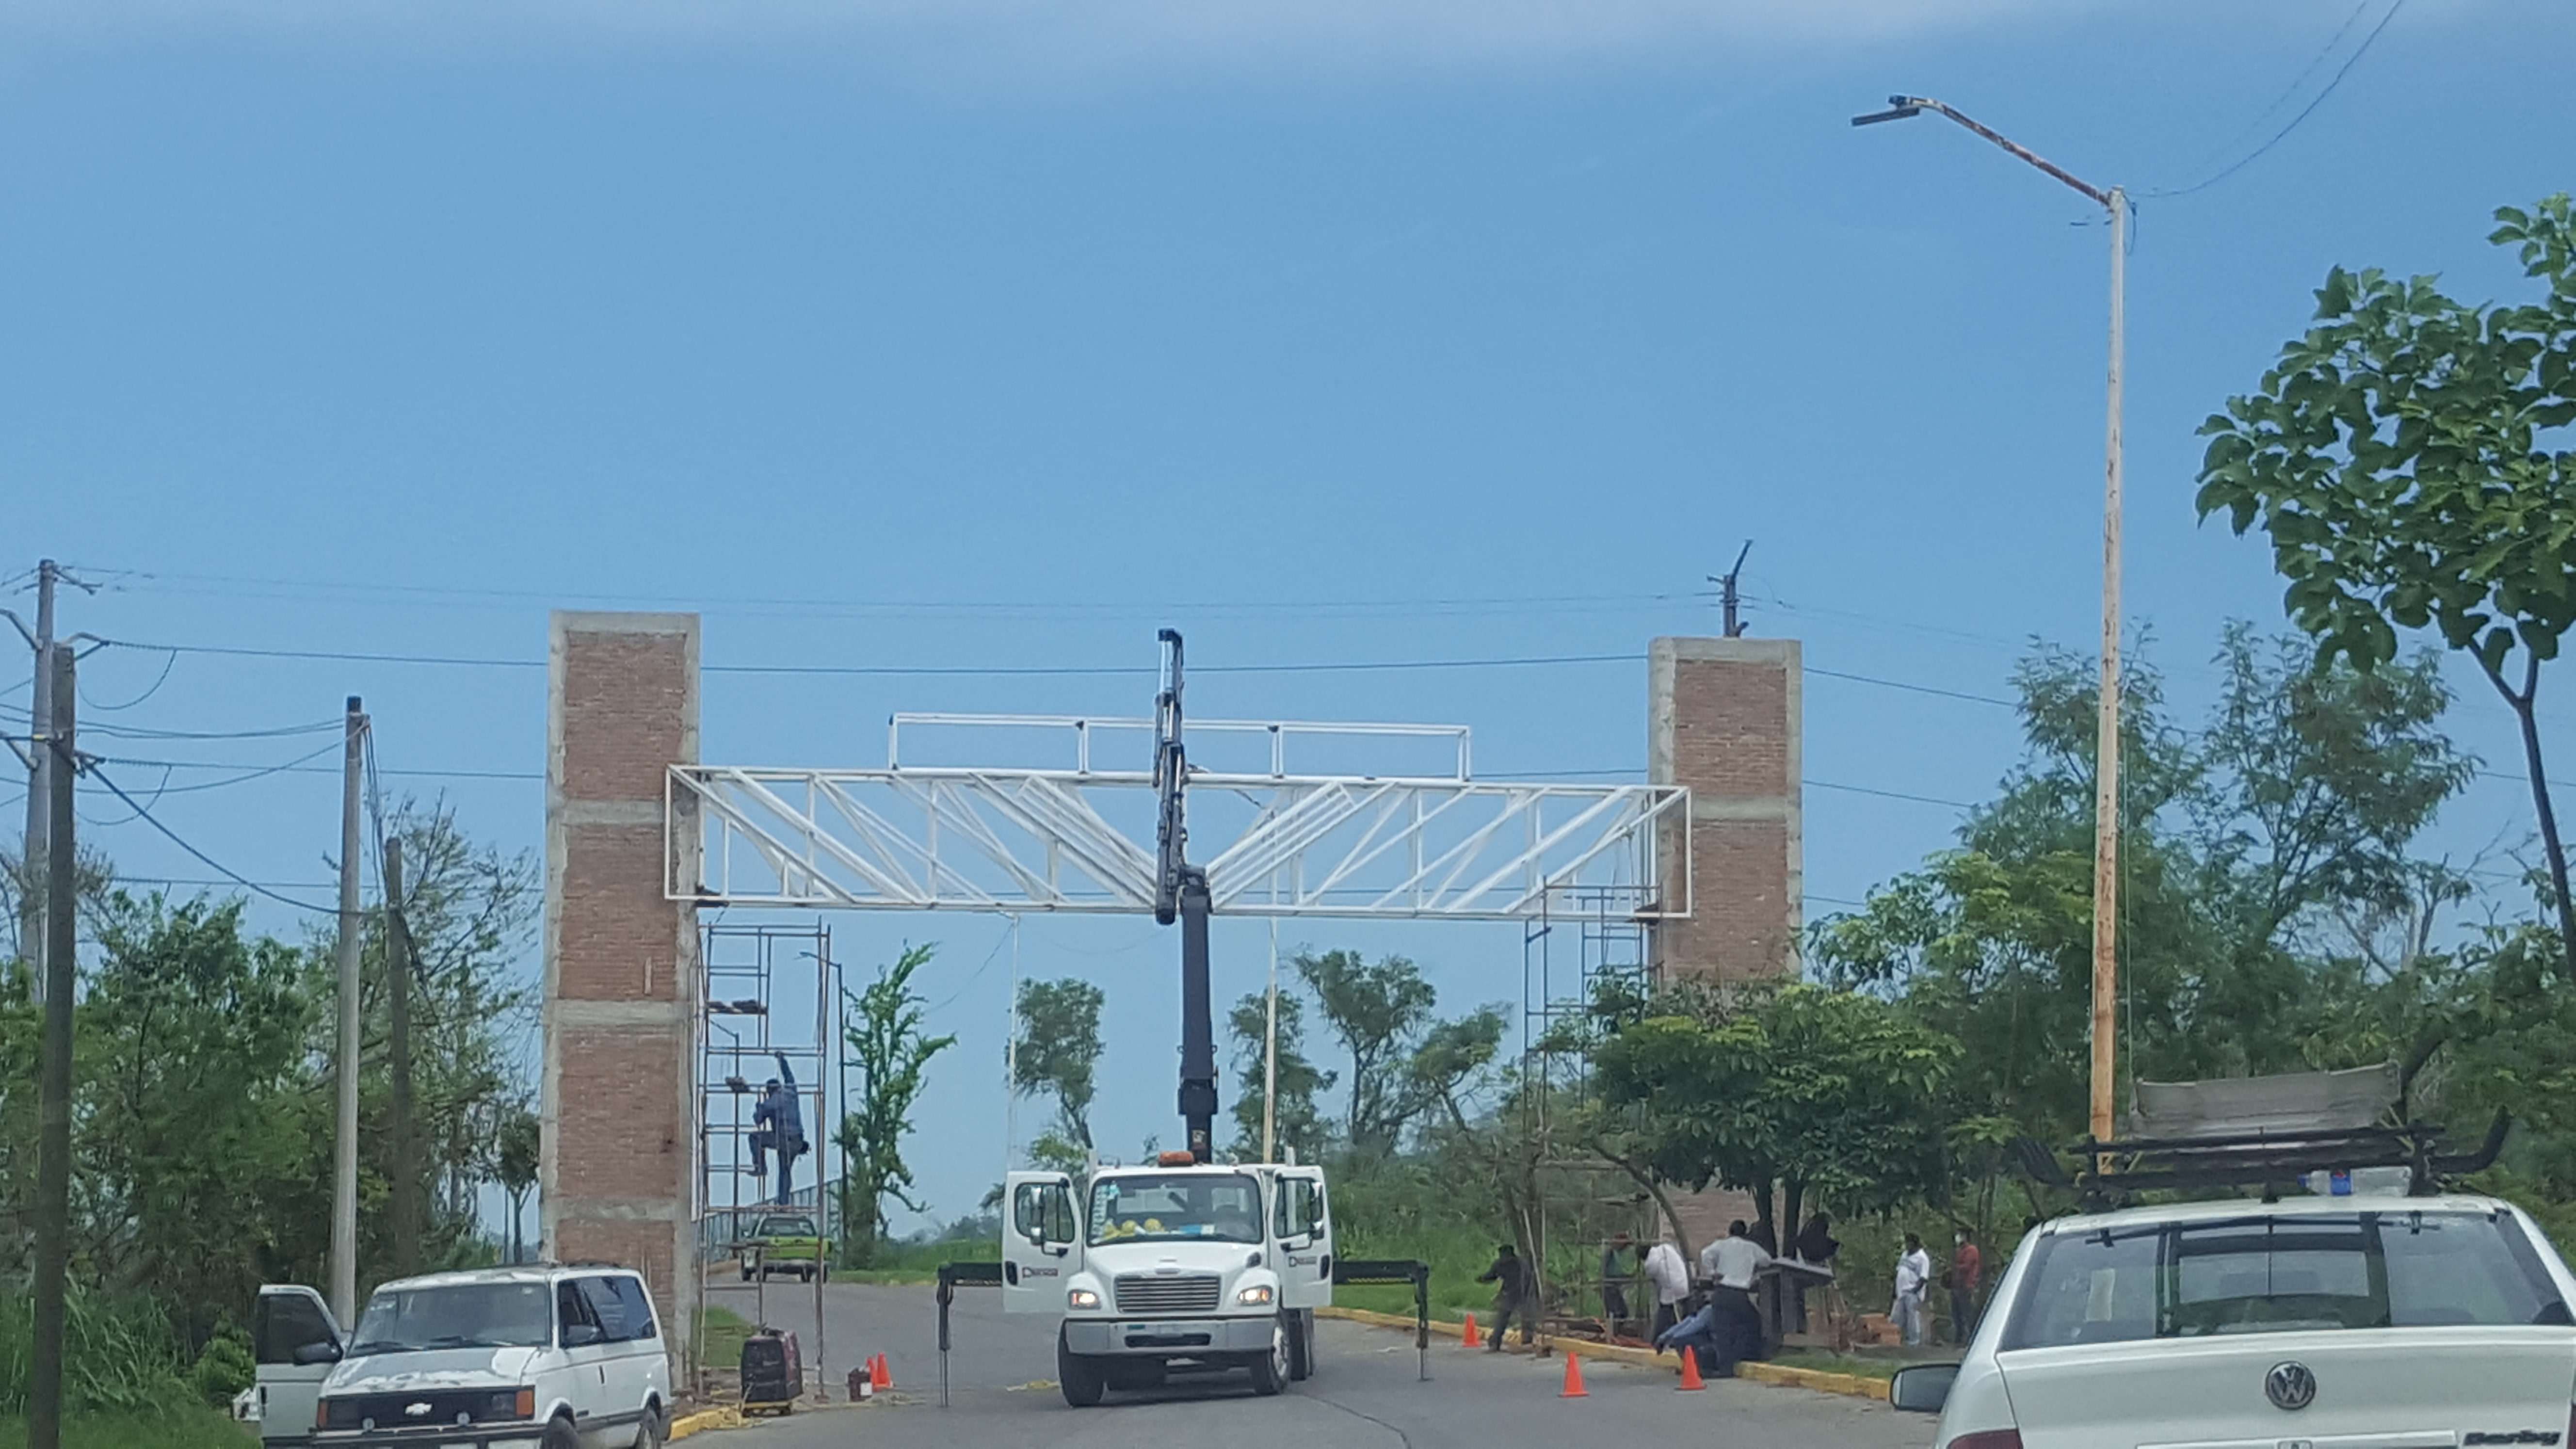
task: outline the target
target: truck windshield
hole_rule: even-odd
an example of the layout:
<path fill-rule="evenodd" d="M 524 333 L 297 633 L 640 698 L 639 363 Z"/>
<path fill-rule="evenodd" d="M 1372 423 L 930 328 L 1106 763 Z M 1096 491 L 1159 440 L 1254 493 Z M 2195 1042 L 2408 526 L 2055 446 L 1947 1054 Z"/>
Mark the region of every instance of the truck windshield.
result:
<path fill-rule="evenodd" d="M 378 1291 L 367 1303 L 348 1353 L 357 1356 L 454 1348 L 543 1347 L 552 1341 L 550 1293 L 542 1281 L 456 1284 Z"/>
<path fill-rule="evenodd" d="M 763 1221 L 759 1229 L 758 1236 L 766 1238 L 808 1238 L 816 1236 L 816 1229 L 812 1218 L 771 1217 Z"/>
<path fill-rule="evenodd" d="M 1241 1174 L 1173 1174 L 1105 1177 L 1093 1183 L 1089 1219 L 1091 1245 L 1133 1241 L 1192 1240 L 1255 1243 L 1260 1242 L 1260 1186 L 1253 1177 Z"/>
<path fill-rule="evenodd" d="M 2574 1320 L 2521 1226 L 2505 1214 L 2409 1211 L 2268 1215 L 2053 1235 L 2039 1241 L 2001 1344 L 2002 1349 L 2268 1332 L 2452 1325 L 2565 1325 Z"/>

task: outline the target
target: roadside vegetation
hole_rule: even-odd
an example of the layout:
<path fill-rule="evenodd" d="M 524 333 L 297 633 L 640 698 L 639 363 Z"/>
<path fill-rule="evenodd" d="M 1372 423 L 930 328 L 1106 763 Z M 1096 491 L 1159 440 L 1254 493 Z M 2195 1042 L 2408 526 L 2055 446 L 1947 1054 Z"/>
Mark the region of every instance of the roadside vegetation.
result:
<path fill-rule="evenodd" d="M 176 897 L 119 886 L 108 863 L 85 857 L 80 908 L 84 951 L 76 1013 L 71 1338 L 64 1361 L 77 1443 L 191 1445 L 198 1422 L 252 1381 L 247 1322 L 260 1283 L 325 1281 L 329 1216 L 335 969 L 327 927 L 293 943 L 246 932 L 238 901 Z M 473 843 L 443 806 L 402 805 L 390 817 L 411 868 L 406 907 L 414 948 L 413 1018 L 416 1160 L 406 1167 L 389 1158 L 384 922 L 371 912 L 365 940 L 361 1114 L 361 1262 L 389 1263 L 387 1208 L 392 1173 L 414 1171 L 427 1210 L 420 1249 L 424 1269 L 494 1262 L 502 1248 L 483 1235 L 476 1204 L 486 1182 L 523 1197 L 533 1182 L 533 1121 L 520 1049 L 534 1004 L 512 970 L 531 942 L 538 902 L 534 862 Z M 0 966 L 0 1273 L 23 1284 L 31 1268 L 39 1019 L 22 962 Z M 0 1423 L 22 1412 L 29 1351 L 25 1292 L 0 1296 Z M 240 1433 L 216 1415 L 208 1442 L 239 1443 Z"/>

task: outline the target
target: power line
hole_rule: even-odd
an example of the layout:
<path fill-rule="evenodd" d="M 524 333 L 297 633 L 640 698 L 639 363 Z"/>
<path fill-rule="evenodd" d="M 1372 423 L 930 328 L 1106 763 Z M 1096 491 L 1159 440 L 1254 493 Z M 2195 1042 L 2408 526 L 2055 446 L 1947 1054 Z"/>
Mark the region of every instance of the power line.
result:
<path fill-rule="evenodd" d="M 326 767 L 308 767 L 307 763 L 340 748 L 336 741 L 287 763 L 248 769 L 225 779 L 182 785 L 167 785 L 166 772 L 187 769 L 239 768 L 212 762 L 169 761 L 121 757 L 98 757 L 104 762 L 147 768 L 162 768 L 165 772 L 165 783 L 155 794 L 156 801 L 160 795 L 197 792 L 230 787 L 282 773 L 298 772 L 308 768 L 337 774 Z"/>
<path fill-rule="evenodd" d="M 2281 129 L 2242 158 L 2202 181 L 2186 187 L 2144 192 L 2145 197 L 2177 197 L 2193 194 L 2224 181 L 2264 155 L 2304 123 L 2342 83 L 2406 4 L 2406 0 L 2392 0 L 2388 10 L 2318 94 Z"/>
<path fill-rule="evenodd" d="M 1197 674 L 1281 674 L 1395 672 L 1503 668 L 1534 668 L 1644 663 L 1650 656 L 1636 652 L 1385 660 L 1297 661 L 1261 664 L 1208 664 L 1193 667 Z M 948 666 L 705 664 L 702 673 L 802 677 L 1148 677 L 1156 671 L 1148 665 Z M 230 656 L 446 667 L 544 669 L 548 662 L 534 659 L 160 644 L 110 640 L 120 647 Z M 2014 700 L 1852 672 L 1805 666 L 1805 674 L 2015 709 Z M 338 726 L 302 727 L 297 733 Z M 208 735 L 210 739 L 248 736 Z"/>
<path fill-rule="evenodd" d="M 1805 666 L 1802 671 L 1807 674 L 1940 697 L 2018 709 L 2020 702 L 2010 699 L 1906 682 L 1848 672 Z"/>
<path fill-rule="evenodd" d="M 1199 614 L 1322 613 L 1341 611 L 1431 612 L 1554 609 L 1572 606 L 1630 606 L 1686 602 L 1692 591 L 1666 592 L 1297 599 L 1081 601 L 989 599 L 979 600 L 737 595 L 663 595 L 396 584 L 379 582 L 278 579 L 222 575 L 137 573 L 142 586 L 122 586 L 136 592 L 254 597 L 372 596 L 418 601 L 494 601 L 571 603 L 693 609 L 730 608 L 857 614 L 890 613 L 1062 617 L 1068 614 L 1106 615 L 1187 612 Z M 155 586 L 174 583 L 215 586 L 191 589 Z"/>
<path fill-rule="evenodd" d="M 121 800 L 142 820 L 200 863 L 214 870 L 236 885 L 283 904 L 316 914 L 336 917 L 339 913 L 336 906 L 318 906 L 280 893 L 248 879 L 206 854 L 159 820 L 93 763 L 87 772 Z"/>
<path fill-rule="evenodd" d="M 170 677 L 178 659 L 178 654 L 172 651 L 164 661 L 160 672 L 152 684 L 133 699 L 117 704 L 101 704 L 84 696 L 82 703 L 84 709 L 96 710 L 106 712 L 118 712 L 136 707 L 147 701 L 157 694 Z"/>

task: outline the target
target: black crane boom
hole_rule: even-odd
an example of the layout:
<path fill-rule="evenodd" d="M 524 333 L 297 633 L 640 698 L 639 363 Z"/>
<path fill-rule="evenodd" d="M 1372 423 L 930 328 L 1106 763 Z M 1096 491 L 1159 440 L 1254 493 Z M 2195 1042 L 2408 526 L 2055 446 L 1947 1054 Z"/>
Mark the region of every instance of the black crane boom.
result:
<path fill-rule="evenodd" d="M 1154 777 L 1159 799 L 1158 847 L 1155 914 L 1159 924 L 1182 926 L 1182 1007 L 1179 1106 L 1192 1159 L 1203 1164 L 1213 1159 L 1213 1125 L 1218 1106 L 1218 1080 L 1213 1035 L 1209 948 L 1210 898 L 1206 873 L 1186 860 L 1185 792 L 1188 768 L 1182 737 L 1183 642 L 1179 632 L 1165 627 L 1158 633 L 1164 652 L 1162 680 L 1157 699 Z"/>

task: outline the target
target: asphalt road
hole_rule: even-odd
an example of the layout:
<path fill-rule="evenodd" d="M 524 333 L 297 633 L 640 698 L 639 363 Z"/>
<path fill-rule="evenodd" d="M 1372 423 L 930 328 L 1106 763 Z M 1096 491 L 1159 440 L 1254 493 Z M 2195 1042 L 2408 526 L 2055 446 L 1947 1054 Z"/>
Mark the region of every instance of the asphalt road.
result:
<path fill-rule="evenodd" d="M 930 1288 L 833 1285 L 825 1289 L 825 1348 L 837 1398 L 848 1368 L 876 1351 L 890 1355 L 895 1394 L 859 1409 L 803 1409 L 784 1419 L 691 1442 L 759 1449 L 818 1449 L 864 1443 L 873 1449 L 1132 1449 L 1139 1444 L 1221 1443 L 1231 1449 L 1476 1449 L 1571 1442 L 1682 1443 L 1750 1449 L 1876 1449 L 1930 1445 L 1934 1424 L 1929 1416 L 1896 1414 L 1878 1403 L 1737 1381 L 1715 1382 L 1703 1394 L 1678 1393 L 1671 1374 L 1587 1362 L 1587 1399 L 1561 1399 L 1562 1360 L 1464 1350 L 1452 1340 L 1434 1339 L 1430 1382 L 1419 1382 L 1411 1335 L 1332 1319 L 1319 1324 L 1319 1372 L 1273 1400 L 1255 1400 L 1242 1373 L 1177 1381 L 1159 1393 L 1113 1393 L 1098 1409 L 1072 1410 L 1053 1387 L 1055 1319 L 1005 1316 L 992 1290 L 961 1290 L 953 1316 L 952 1407 L 940 1410 L 935 1310 Z M 781 1283 L 768 1296 L 768 1321 L 813 1342 L 812 1292 Z M 727 1287 L 715 1300 L 751 1318 L 750 1293 Z M 1222 1439 L 1210 1436 L 1215 1412 L 1224 1412 Z"/>

